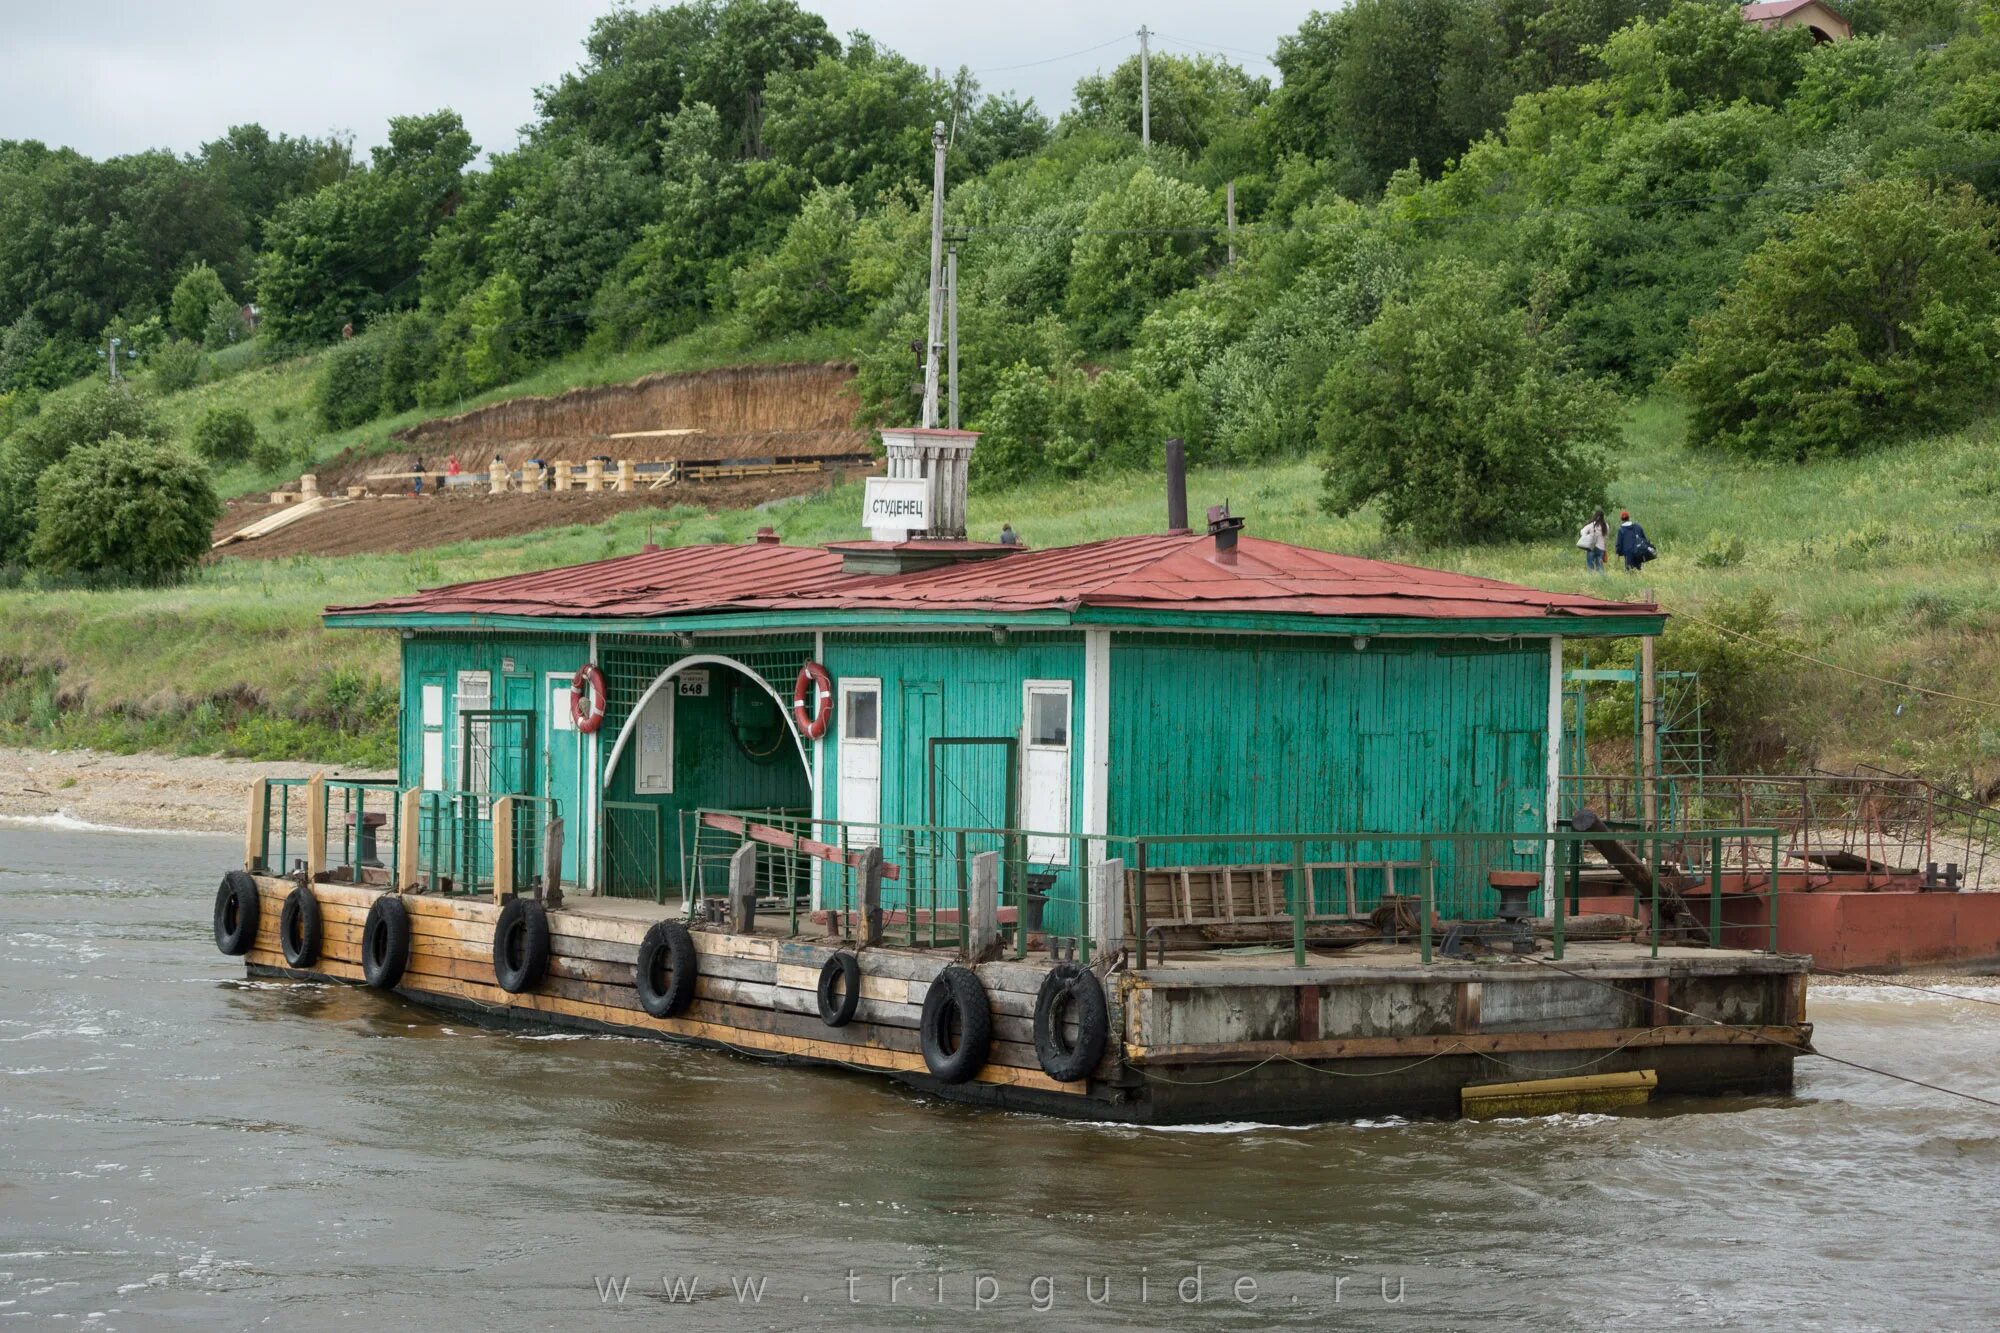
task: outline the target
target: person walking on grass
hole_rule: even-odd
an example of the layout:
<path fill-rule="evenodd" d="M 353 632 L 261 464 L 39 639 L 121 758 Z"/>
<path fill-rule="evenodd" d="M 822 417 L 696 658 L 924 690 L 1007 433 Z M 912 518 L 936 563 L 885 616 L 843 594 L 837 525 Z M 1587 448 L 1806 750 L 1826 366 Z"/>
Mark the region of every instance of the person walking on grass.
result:
<path fill-rule="evenodd" d="M 1628 511 L 1621 511 L 1621 521 L 1615 541 L 1615 552 L 1621 556 L 1628 573 L 1637 573 L 1645 563 L 1655 558 L 1657 553 L 1641 525 L 1632 519 Z"/>
<path fill-rule="evenodd" d="M 1577 546 L 1584 551 L 1587 571 L 1603 573 L 1605 569 L 1605 560 L 1609 539 L 1609 531 L 1602 509 L 1598 509 L 1580 530 Z"/>

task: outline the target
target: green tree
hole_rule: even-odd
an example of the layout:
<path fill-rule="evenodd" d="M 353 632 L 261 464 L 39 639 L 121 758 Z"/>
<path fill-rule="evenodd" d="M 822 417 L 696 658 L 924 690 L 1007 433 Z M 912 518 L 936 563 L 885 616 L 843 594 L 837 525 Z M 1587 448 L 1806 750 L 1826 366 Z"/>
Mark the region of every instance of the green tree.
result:
<path fill-rule="evenodd" d="M 1725 105 L 1741 100 L 1774 106 L 1783 102 L 1799 79 L 1813 39 L 1804 28 L 1763 29 L 1745 21 L 1735 0 L 1677 0 L 1657 21 L 1642 17 L 1607 39 L 1598 53 L 1619 104 L 1628 111 L 1655 110 L 1669 115 L 1701 105 Z"/>
<path fill-rule="evenodd" d="M 226 466 L 249 459 L 258 441 L 258 432 L 248 412 L 236 407 L 219 406 L 208 409 L 195 427 L 192 442 L 197 454 L 212 463 Z"/>
<path fill-rule="evenodd" d="M 213 526 L 223 513 L 205 465 L 173 446 L 115 435 L 78 448 L 60 466 L 44 473 L 38 484 L 37 520 L 29 556 L 34 567 L 47 572 L 151 581 L 184 575 L 209 551 Z"/>
<path fill-rule="evenodd" d="M 0 454 L 0 562 L 16 562 L 22 557 L 36 526 L 37 482 L 44 472 L 64 462 L 73 451 L 117 435 L 137 440 L 164 441 L 167 433 L 152 405 L 126 385 L 112 385 L 97 378 L 46 396 L 40 411 L 16 429 Z"/>
<path fill-rule="evenodd" d="M 1427 544 L 1545 538 L 1561 533 L 1602 499 L 1608 476 L 1606 456 L 1617 438 L 1620 414 L 1616 397 L 1598 381 L 1564 368 L 1547 340 L 1537 337 L 1527 311 L 1509 306 L 1493 274 L 1450 260 L 1427 272 L 1409 296 L 1390 302 L 1327 374 L 1319 435 L 1326 450 L 1324 502 L 1331 513 L 1345 514 L 1378 502 L 1386 530 Z"/>
<path fill-rule="evenodd" d="M 437 373 L 424 390 L 422 400 L 426 406 L 447 406 L 503 383 L 520 373 L 521 364 L 517 343 L 524 317 L 521 283 L 509 273 L 495 275 L 451 310 L 440 323 L 438 339 L 440 350 Z"/>
<path fill-rule="evenodd" d="M 280 206 L 266 229 L 267 245 L 257 265 L 257 287 L 269 334 L 281 344 L 330 341 L 350 322 L 358 327 L 375 314 L 412 305 L 424 253 L 436 228 L 458 207 L 462 170 L 477 151 L 455 113 L 444 111 L 425 116 L 393 118 L 388 143 L 373 150 L 373 166 Z"/>
<path fill-rule="evenodd" d="M 851 185 L 855 199 L 869 201 L 902 182 L 930 180 L 932 123 L 950 119 L 950 90 L 924 69 L 856 32 L 844 54 L 824 56 L 811 67 L 773 74 L 766 93 L 762 140 L 770 161 L 761 164 L 768 191 L 800 198 L 813 186 Z"/>
<path fill-rule="evenodd" d="M 353 169 L 352 140 L 334 135 L 322 140 L 278 134 L 275 138 L 259 124 L 232 125 L 224 135 L 203 144 L 196 157 L 203 172 L 218 181 L 244 221 L 247 244 L 252 251 L 262 248 L 264 223 L 283 203 L 338 181 Z"/>
<path fill-rule="evenodd" d="M 1240 66 L 1205 55 L 1154 54 L 1150 62 L 1150 133 L 1153 144 L 1176 146 L 1196 156 L 1235 122 L 1250 117 L 1270 96 L 1269 80 L 1251 77 Z M 1088 75 L 1076 83 L 1074 120 L 1104 125 L 1137 136 L 1141 128 L 1141 81 L 1138 56 L 1131 56 L 1110 73 Z"/>
<path fill-rule="evenodd" d="M 205 264 L 200 264 L 188 270 L 175 286 L 168 303 L 168 325 L 181 337 L 200 342 L 207 332 L 212 308 L 219 302 L 230 303 L 228 293 L 222 281 L 213 268 Z"/>
<path fill-rule="evenodd" d="M 206 366 L 206 360 L 199 345 L 190 340 L 177 338 L 162 345 L 145 358 L 152 386 L 158 392 L 168 394 L 183 392 L 200 382 Z"/>
<path fill-rule="evenodd" d="M 1961 183 L 1936 186 L 1910 179 L 1860 183 L 1821 203 L 1759 249 L 1718 309 L 1696 323 L 1691 347 L 1673 373 L 1691 401 L 1690 437 L 1693 442 L 1782 459 L 1854 451 L 1899 435 L 1952 423 L 1993 401 L 2000 384 L 2000 212 Z"/>
<path fill-rule="evenodd" d="M 1086 345 L 1105 348 L 1127 344 L 1154 302 L 1198 280 L 1213 248 L 1215 218 L 1207 194 L 1196 186 L 1156 174 L 1150 167 L 1140 167 L 1121 188 L 1110 189 L 1091 202 L 1073 246 L 1065 306 Z"/>
<path fill-rule="evenodd" d="M 822 19 L 788 0 L 698 0 L 645 11 L 620 7 L 596 20 L 586 41 L 583 67 L 537 93 L 543 119 L 538 137 L 553 140 L 583 138 L 628 157 L 658 153 L 666 125 L 687 107 L 701 102 L 718 111 L 733 155 L 761 156 L 765 89 L 771 77 L 782 72 L 812 67 L 822 56 L 837 56 L 841 48 Z"/>

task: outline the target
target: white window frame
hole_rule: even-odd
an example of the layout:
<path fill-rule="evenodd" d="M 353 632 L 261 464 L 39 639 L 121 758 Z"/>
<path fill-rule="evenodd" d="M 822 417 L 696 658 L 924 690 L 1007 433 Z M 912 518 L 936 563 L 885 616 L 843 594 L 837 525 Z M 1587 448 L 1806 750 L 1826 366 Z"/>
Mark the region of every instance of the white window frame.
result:
<path fill-rule="evenodd" d="M 428 683 L 419 679 L 420 770 L 419 785 L 424 791 L 443 791 L 447 783 L 446 695 L 444 683 Z"/>
<path fill-rule="evenodd" d="M 672 795 L 675 789 L 675 745 L 677 716 L 678 684 L 676 679 L 676 687 L 655 689 L 634 718 L 632 769 L 634 794 L 643 796 Z M 647 713 L 656 708 L 662 720 L 660 738 L 660 777 L 654 778 L 647 773 Z"/>
<path fill-rule="evenodd" d="M 1070 680 L 1024 680 L 1022 698 L 1020 789 L 1023 795 L 1022 819 L 1025 826 L 1033 828 L 1037 822 L 1029 816 L 1027 798 L 1032 788 L 1030 779 L 1034 756 L 1061 754 L 1063 779 L 1059 791 L 1062 814 L 1059 826 L 1066 831 L 1074 824 L 1072 794 L 1074 783 L 1075 734 L 1075 686 Z M 1064 740 L 1060 745 L 1032 742 L 1033 704 L 1036 694 L 1060 694 L 1065 702 Z M 1070 863 L 1071 839 L 1067 837 L 1029 837 L 1025 854 L 1032 864 L 1067 867 Z"/>
<path fill-rule="evenodd" d="M 457 756 L 461 771 L 465 772 L 469 791 L 481 794 L 479 810 L 482 816 L 488 812 L 489 803 L 483 794 L 487 791 L 491 761 L 491 740 L 489 723 L 476 723 L 469 737 L 473 751 L 469 765 L 465 755 Z M 493 707 L 493 674 L 486 670 L 460 670 L 455 673 L 453 681 L 455 716 L 462 717 L 467 711 L 491 711 Z M 467 685 L 477 681 L 476 701 L 468 700 Z M 450 758 L 452 747 L 447 743 L 446 752 Z"/>
<path fill-rule="evenodd" d="M 848 765 L 856 750 L 864 748 L 872 752 L 874 773 L 872 779 L 874 808 L 863 823 L 878 825 L 881 821 L 884 706 L 883 682 L 879 677 L 842 677 L 838 683 L 836 718 L 838 741 L 836 764 L 837 799 L 840 819 L 846 821 L 858 818 L 849 801 Z M 850 734 L 851 696 L 857 693 L 871 693 L 875 696 L 876 734 L 871 738 L 855 738 Z M 879 829 L 855 828 L 848 831 L 848 847 L 853 848 L 879 845 Z"/>

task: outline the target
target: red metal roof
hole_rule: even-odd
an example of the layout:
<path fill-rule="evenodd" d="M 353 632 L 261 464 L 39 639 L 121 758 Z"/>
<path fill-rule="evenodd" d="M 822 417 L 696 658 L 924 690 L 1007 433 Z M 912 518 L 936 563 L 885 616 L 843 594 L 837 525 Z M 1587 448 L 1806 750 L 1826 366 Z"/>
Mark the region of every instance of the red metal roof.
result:
<path fill-rule="evenodd" d="M 1443 619 L 1475 619 L 1656 614 L 1657 606 L 1541 591 L 1485 578 L 1359 558 L 1257 538 L 1242 537 L 1234 553 L 1220 552 L 1207 534 L 1123 537 L 904 574 L 854 575 L 842 573 L 840 556 L 830 550 L 762 544 L 687 547 L 431 590 L 366 606 L 329 609 L 330 614 L 480 614 L 574 618 L 649 618 L 699 612 L 844 610 L 1017 612 L 1101 608 Z"/>

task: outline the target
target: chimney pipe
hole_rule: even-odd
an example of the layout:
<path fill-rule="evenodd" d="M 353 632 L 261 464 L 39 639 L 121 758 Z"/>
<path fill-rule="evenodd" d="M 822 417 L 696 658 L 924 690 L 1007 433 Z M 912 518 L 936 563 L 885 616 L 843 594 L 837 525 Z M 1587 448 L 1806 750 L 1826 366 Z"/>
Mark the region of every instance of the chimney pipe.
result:
<path fill-rule="evenodd" d="M 1167 518 L 1169 535 L 1187 535 L 1190 531 L 1187 514 L 1186 461 L 1183 438 L 1176 437 L 1165 440 L 1165 449 L 1167 480 Z"/>
<path fill-rule="evenodd" d="M 776 545 L 780 541 L 773 527 L 763 526 L 757 529 L 755 535 L 756 544 Z"/>
<path fill-rule="evenodd" d="M 1244 519 L 1230 514 L 1226 501 L 1223 505 L 1209 507 L 1207 512 L 1209 533 L 1213 537 L 1217 555 L 1226 560 L 1233 560 L 1237 549 L 1239 531 L 1244 525 Z"/>

